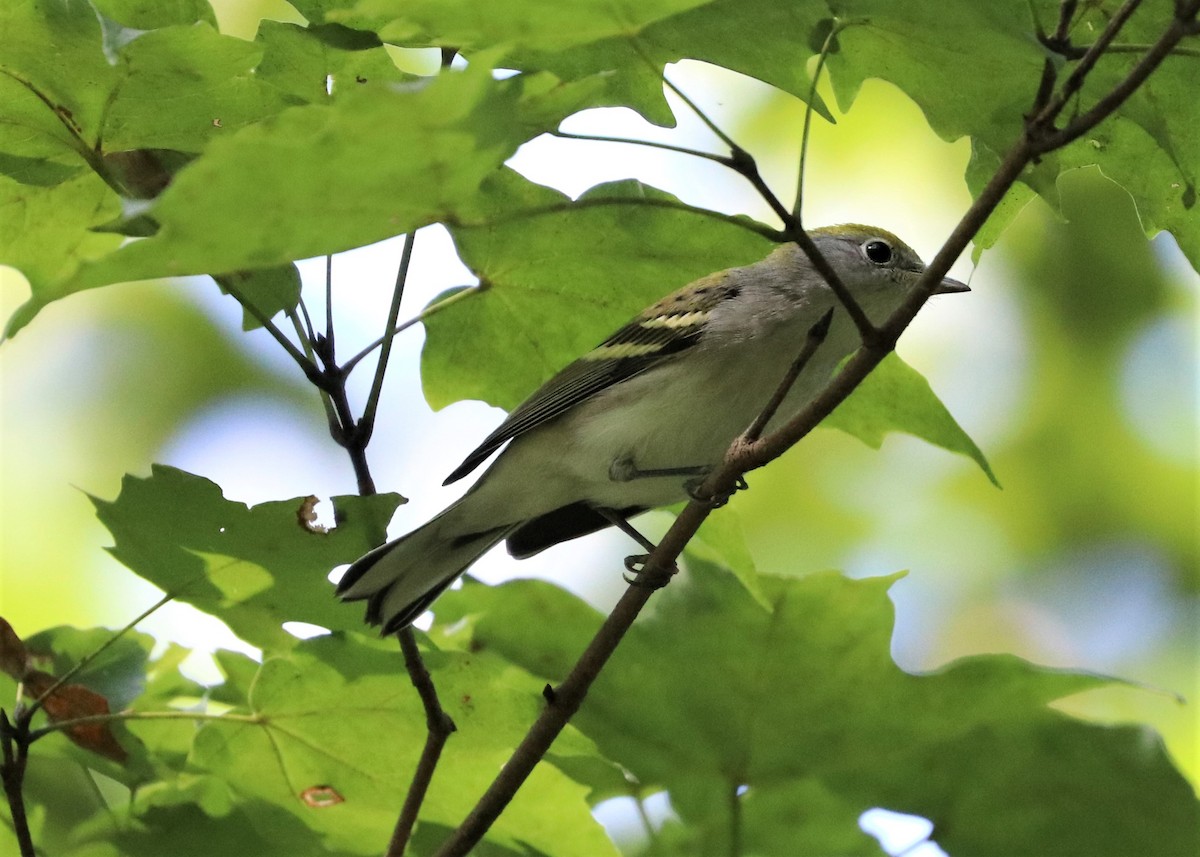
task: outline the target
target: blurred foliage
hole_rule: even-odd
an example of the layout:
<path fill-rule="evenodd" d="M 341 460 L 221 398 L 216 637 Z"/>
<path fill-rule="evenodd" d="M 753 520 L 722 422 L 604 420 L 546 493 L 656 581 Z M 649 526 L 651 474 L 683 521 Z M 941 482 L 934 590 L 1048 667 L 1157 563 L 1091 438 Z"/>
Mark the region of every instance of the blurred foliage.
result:
<path fill-rule="evenodd" d="M 123 765 L 53 734 L 34 746 L 26 786 L 35 840 L 47 854 L 375 854 L 388 835 L 426 728 L 394 647 L 358 634 L 358 610 L 333 603 L 325 573 L 374 542 L 396 498 L 338 498 L 339 527 L 327 535 L 307 531 L 284 492 L 250 507 L 228 485 L 152 464 L 211 411 L 236 400 L 281 406 L 289 422 L 314 435 L 324 427 L 315 395 L 238 337 L 237 308 L 208 283 L 157 283 L 83 292 L 130 279 L 214 273 L 264 311 L 298 319 L 295 261 L 443 222 L 484 290 L 432 317 L 423 368 L 428 400 L 438 406 L 469 396 L 509 406 L 613 323 L 695 275 L 762 255 L 762 237 L 690 211 L 635 204 L 678 197 L 633 181 L 594 189 L 580 206 L 502 166 L 518 148 L 585 106 L 627 105 L 661 126 L 676 121 L 660 82 L 663 64 L 686 56 L 760 79 L 700 93 L 748 150 L 767 153 L 763 175 L 794 171 L 799 99 L 838 125 L 816 124 L 806 210 L 893 220 L 907 237 L 957 170 L 976 193 L 1016 134 L 1047 54 L 1034 31 L 1053 29 L 1058 3 L 731 2 L 575 3 L 331 0 L 261 3 L 25 0 L 0 7 L 0 263 L 9 336 L 3 348 L 0 596 L 37 669 L 60 676 L 98 650 L 146 598 L 104 557 L 88 491 L 121 563 L 227 626 L 225 638 L 256 653 L 216 652 L 205 683 L 190 676 L 193 648 L 129 634 L 71 679 L 127 713 L 112 731 L 130 759 Z M 884 431 L 897 426 L 985 461 L 933 396 L 911 415 L 877 394 L 856 417 L 854 433 L 882 452 L 835 432 L 818 432 L 753 482 L 703 533 L 679 583 L 657 598 L 580 713 L 478 851 L 483 855 L 616 853 L 589 810 L 603 799 L 668 793 L 673 816 L 654 820 L 648 854 L 728 853 L 737 834 L 745 854 L 881 854 L 856 822 L 873 805 L 926 816 L 950 854 L 1189 854 L 1196 843 L 1196 713 L 1171 694 L 1196 695 L 1198 593 L 1195 319 L 1200 222 L 1193 216 L 1200 159 L 1193 46 L 1169 61 L 1109 122 L 1033 166 L 975 242 L 982 260 L 970 306 L 930 307 L 903 348 L 984 449 L 1005 490 L 997 491 L 966 462 Z M 428 855 L 494 775 L 598 621 L 594 610 L 559 590 L 526 582 L 447 595 L 423 650 L 458 732 L 449 741 L 411 850 Z M 1084 108 L 1128 71 L 1165 24 L 1169 3 L 1146 3 L 1080 94 Z M 430 78 L 396 64 L 400 49 L 462 47 L 469 64 Z M 1083 3 L 1071 39 L 1086 47 L 1116 5 Z M 338 316 L 361 313 L 377 336 L 380 308 L 354 302 L 363 284 L 337 282 Z M 311 456 L 288 462 L 314 489 L 339 482 Z M 829 83 L 810 96 L 815 53 L 829 44 Z M 305 641 L 289 622 L 315 623 L 336 633 Z M 884 187 L 901 188 L 898 211 L 871 204 Z M 591 198 L 627 195 L 631 206 L 585 207 Z M 0 824 L 0 848 L 16 853 L 10 827 Z M 0 676 L 0 698 L 14 699 L 16 681 Z M 1103 671 L 1162 691 L 1095 677 Z"/>

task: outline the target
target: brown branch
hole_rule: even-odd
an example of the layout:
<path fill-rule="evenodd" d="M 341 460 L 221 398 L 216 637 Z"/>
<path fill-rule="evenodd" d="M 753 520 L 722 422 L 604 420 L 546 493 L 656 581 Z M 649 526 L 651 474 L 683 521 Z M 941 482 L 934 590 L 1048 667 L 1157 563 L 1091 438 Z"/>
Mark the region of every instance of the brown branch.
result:
<path fill-rule="evenodd" d="M 424 705 L 427 725 L 427 737 L 411 783 L 384 857 L 402 857 L 407 846 L 443 748 L 450 735 L 456 731 L 456 725 L 442 707 L 431 677 L 420 655 L 413 631 L 410 627 L 399 631 L 398 637 L 410 677 Z"/>
<path fill-rule="evenodd" d="M 1200 11 L 1200 2 L 1192 2 L 1181 9 L 1181 14 L 1173 20 L 1161 37 L 1152 45 L 1124 79 L 1087 111 L 1076 117 L 1062 129 L 1054 133 L 1045 135 L 1039 141 L 1040 151 L 1049 151 L 1066 145 L 1086 133 L 1110 115 L 1134 92 L 1138 89 L 1167 56 L 1171 55 L 1178 44 L 1184 37 L 1196 35 L 1197 16 Z"/>
<path fill-rule="evenodd" d="M 0 778 L 10 810 L 14 833 L 16 837 L 21 857 L 35 857 L 35 851 L 27 816 L 23 792 L 23 785 L 28 749 L 27 721 L 18 714 L 16 725 L 10 721 L 6 712 L 0 708 L 0 746 L 2 753 L 0 764 Z"/>
<path fill-rule="evenodd" d="M 1048 101 L 1032 119 L 1033 126 L 1045 128 L 1051 125 L 1068 102 L 1081 89 L 1086 78 L 1112 41 L 1116 38 L 1120 30 L 1141 4 L 1142 0 L 1127 0 L 1113 16 L 1096 40 L 1086 51 L 1067 79 L 1058 95 Z M 1059 32 L 1064 31 L 1060 20 Z"/>

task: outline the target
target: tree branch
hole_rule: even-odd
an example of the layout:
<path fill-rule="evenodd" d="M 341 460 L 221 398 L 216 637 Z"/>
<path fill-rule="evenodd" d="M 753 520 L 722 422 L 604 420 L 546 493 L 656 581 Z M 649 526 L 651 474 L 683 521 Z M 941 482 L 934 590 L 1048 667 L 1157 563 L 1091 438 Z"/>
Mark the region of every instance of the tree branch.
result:
<path fill-rule="evenodd" d="M 423 703 L 426 715 L 427 737 L 407 794 L 384 857 L 401 857 L 404 853 L 445 743 L 457 727 L 442 707 L 431 677 L 421 657 L 412 629 L 408 626 L 397 634 L 411 680 Z"/>
<path fill-rule="evenodd" d="M 0 776 L 12 818 L 13 827 L 21 857 L 36 857 L 24 801 L 23 784 L 28 748 L 27 724 L 18 716 L 16 725 L 10 721 L 6 712 L 0 708 L 0 747 L 2 754 L 0 765 Z"/>

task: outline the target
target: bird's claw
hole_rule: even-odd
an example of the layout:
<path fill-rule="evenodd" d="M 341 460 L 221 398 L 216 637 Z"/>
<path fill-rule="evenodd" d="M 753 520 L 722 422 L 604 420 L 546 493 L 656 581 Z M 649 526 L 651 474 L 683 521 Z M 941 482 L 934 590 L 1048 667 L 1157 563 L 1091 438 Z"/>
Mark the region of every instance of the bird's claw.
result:
<path fill-rule="evenodd" d="M 684 486 L 685 491 L 690 498 L 714 509 L 719 508 L 727 504 L 734 493 L 740 490 L 745 490 L 749 487 L 744 477 L 739 475 L 736 479 L 732 488 L 728 493 L 717 495 L 702 495 L 699 490 L 703 485 L 705 477 L 697 477 L 686 482 Z"/>
<path fill-rule="evenodd" d="M 627 556 L 624 560 L 625 569 L 630 573 L 622 576 L 628 585 L 656 589 L 664 587 L 678 571 L 678 567 L 673 563 L 669 569 L 662 569 L 654 567 L 647 568 L 646 564 L 650 558 L 649 554 Z"/>

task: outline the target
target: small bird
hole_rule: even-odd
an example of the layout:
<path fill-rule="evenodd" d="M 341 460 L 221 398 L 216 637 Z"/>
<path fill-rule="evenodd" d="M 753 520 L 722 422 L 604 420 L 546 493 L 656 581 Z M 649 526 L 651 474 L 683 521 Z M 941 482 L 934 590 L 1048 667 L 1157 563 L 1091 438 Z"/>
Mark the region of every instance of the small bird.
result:
<path fill-rule="evenodd" d="M 829 330 L 765 430 L 783 425 L 823 388 L 838 364 L 861 345 L 857 328 L 799 246 L 789 242 L 756 263 L 708 275 L 663 298 L 538 388 L 447 477 L 445 485 L 463 478 L 508 444 L 468 493 L 423 526 L 364 555 L 350 566 L 336 587 L 342 600 L 367 600 L 366 620 L 390 634 L 409 625 L 482 554 L 503 540 L 514 557 L 524 559 L 551 546 L 620 523 L 644 511 L 678 502 L 722 461 L 727 448 L 763 410 L 817 322 L 833 309 Z M 812 230 L 809 235 L 871 321 L 879 325 L 902 303 L 924 270 L 924 263 L 909 246 L 885 229 L 850 224 Z M 968 292 L 965 284 L 946 278 L 934 293 Z"/>

